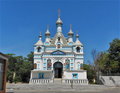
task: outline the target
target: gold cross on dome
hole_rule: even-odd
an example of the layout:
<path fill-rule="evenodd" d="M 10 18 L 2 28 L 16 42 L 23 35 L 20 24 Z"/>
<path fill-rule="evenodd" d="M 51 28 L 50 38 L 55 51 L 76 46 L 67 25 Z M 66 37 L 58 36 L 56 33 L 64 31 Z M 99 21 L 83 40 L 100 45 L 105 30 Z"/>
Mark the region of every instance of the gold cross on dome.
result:
<path fill-rule="evenodd" d="M 40 30 L 40 34 L 41 36 L 41 32 Z"/>
<path fill-rule="evenodd" d="M 60 16 L 60 11 L 62 10 L 58 9 L 60 10 L 56 10 L 58 11 L 58 15 Z"/>
<path fill-rule="evenodd" d="M 70 30 L 72 26 L 72 25 L 71 23 L 70 26 Z"/>
<path fill-rule="evenodd" d="M 76 29 L 76 34 L 78 34 L 78 31 Z"/>
<path fill-rule="evenodd" d="M 47 25 L 47 30 L 49 30 L 49 25 Z"/>

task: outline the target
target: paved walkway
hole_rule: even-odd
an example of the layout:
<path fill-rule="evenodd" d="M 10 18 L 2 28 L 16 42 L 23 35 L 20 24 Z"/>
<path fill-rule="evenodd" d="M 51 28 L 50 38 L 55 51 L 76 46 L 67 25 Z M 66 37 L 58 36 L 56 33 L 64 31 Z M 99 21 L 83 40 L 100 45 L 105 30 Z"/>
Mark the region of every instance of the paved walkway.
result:
<path fill-rule="evenodd" d="M 7 85 L 6 88 L 6 89 L 13 90 L 36 90 L 40 91 L 38 90 L 42 91 L 46 90 L 44 91 L 50 91 L 54 90 L 55 92 L 55 90 L 60 91 L 84 91 L 82 90 L 87 91 L 96 91 L 106 89 L 114 88 L 116 87 L 112 87 L 103 85 L 73 85 L 73 89 L 72 90 L 71 85 L 67 84 L 43 84 L 45 85 L 39 84 L 9 84 L 11 85 Z"/>
<path fill-rule="evenodd" d="M 72 90 L 66 91 L 52 90 L 53 91 L 47 90 L 43 90 L 45 91 L 39 90 L 40 91 L 36 90 L 7 90 L 6 93 L 120 93 L 120 86 L 119 88 L 117 87 L 115 88 L 111 88 L 100 90 L 96 91 L 98 90 L 94 91 L 86 90 L 74 91 Z"/>

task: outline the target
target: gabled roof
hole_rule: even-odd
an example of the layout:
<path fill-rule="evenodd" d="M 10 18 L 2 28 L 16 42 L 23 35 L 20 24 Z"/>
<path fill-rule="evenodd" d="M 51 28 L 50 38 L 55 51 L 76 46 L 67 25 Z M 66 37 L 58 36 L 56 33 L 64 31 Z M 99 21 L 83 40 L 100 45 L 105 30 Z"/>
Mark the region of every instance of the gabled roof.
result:
<path fill-rule="evenodd" d="M 83 45 L 79 40 L 78 38 L 74 44 L 75 45 L 82 45 L 83 47 Z"/>
<path fill-rule="evenodd" d="M 37 43 L 34 45 L 43 45 L 43 43 L 41 39 L 39 39 Z"/>
<path fill-rule="evenodd" d="M 63 34 L 61 32 L 57 32 L 54 38 L 53 38 L 51 42 L 51 46 L 55 45 L 56 47 L 55 42 L 59 34 L 61 37 L 61 39 L 63 42 L 62 46 L 67 45 L 67 41 Z"/>

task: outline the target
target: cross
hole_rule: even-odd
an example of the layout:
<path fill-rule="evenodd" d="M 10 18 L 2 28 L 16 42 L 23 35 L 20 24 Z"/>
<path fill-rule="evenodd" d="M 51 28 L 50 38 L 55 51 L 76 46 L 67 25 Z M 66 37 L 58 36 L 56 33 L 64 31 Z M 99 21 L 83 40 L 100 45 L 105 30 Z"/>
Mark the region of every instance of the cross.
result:
<path fill-rule="evenodd" d="M 78 34 L 78 31 L 75 32 Z"/>
<path fill-rule="evenodd" d="M 60 11 L 62 10 L 58 9 L 60 10 L 56 10 L 58 11 L 58 15 L 60 16 Z"/>
<path fill-rule="evenodd" d="M 41 36 L 41 32 L 40 30 L 40 34 Z"/>
<path fill-rule="evenodd" d="M 72 25 L 73 24 L 70 24 L 70 30 Z"/>
<path fill-rule="evenodd" d="M 47 30 L 49 30 L 49 25 L 47 25 Z"/>

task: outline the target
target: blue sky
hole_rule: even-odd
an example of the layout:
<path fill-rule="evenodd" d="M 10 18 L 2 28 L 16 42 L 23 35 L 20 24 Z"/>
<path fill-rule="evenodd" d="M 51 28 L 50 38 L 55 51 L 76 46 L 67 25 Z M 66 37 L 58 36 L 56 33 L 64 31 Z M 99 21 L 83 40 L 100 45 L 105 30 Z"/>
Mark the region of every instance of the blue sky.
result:
<path fill-rule="evenodd" d="M 60 9 L 61 11 L 61 19 L 63 22 L 62 32 L 66 38 L 70 29 L 70 24 L 72 24 L 72 30 L 74 33 L 74 41 L 76 40 L 75 36 L 76 34 L 76 30 L 78 30 L 79 38 L 79 39 L 82 43 L 84 46 L 84 54 L 85 54 L 84 58 L 85 64 L 87 60 L 88 60 L 92 61 L 91 50 L 95 49 L 99 52 L 107 50 L 109 48 L 109 44 L 114 38 L 118 38 L 120 39 L 120 9 L 120 4 L 119 0 L 68 0 L 44 0 L 46 1 L 40 0 L 2 0 L 0 3 L 0 10 L 1 8 L 0 16 L 1 14 L 0 21 L 0 51 L 5 54 L 8 53 L 13 53 L 17 55 L 21 55 L 25 57 L 34 49 L 33 45 L 39 40 L 39 31 L 41 31 L 43 43 L 45 40 L 45 33 L 47 29 L 47 25 L 49 24 L 49 30 L 51 34 L 51 38 L 52 36 L 53 38 L 57 31 L 56 24 L 55 24 L 58 18 L 58 14 L 57 10 Z"/>

